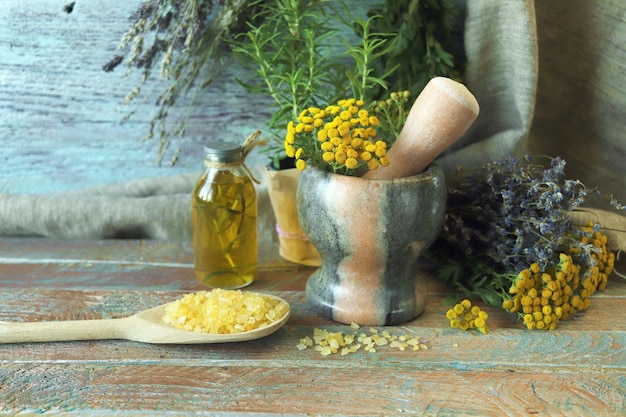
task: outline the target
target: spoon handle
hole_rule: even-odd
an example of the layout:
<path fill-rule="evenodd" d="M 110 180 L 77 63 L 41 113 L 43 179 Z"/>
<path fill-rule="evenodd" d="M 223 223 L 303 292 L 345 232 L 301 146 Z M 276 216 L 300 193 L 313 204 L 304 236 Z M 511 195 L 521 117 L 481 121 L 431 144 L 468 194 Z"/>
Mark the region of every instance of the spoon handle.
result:
<path fill-rule="evenodd" d="M 80 320 L 64 321 L 22 322 L 0 322 L 0 344 L 5 343 L 42 342 L 65 341 L 88 340 L 119 339 L 125 339 L 125 320 L 128 318 L 121 318 L 117 319 Z"/>

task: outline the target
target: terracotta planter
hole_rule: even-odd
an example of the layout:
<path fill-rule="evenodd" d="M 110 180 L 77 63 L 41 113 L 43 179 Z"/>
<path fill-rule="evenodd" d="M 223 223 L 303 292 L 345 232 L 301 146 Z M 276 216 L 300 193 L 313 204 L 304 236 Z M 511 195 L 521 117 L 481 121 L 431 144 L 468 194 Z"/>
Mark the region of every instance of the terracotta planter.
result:
<path fill-rule="evenodd" d="M 420 254 L 433 243 L 442 226 L 446 202 L 446 191 L 444 175 L 440 167 L 432 165 L 425 173 L 412 177 L 384 180 L 370 180 L 333 174 L 310 167 L 301 172 L 297 196 L 298 213 L 303 230 L 321 254 L 322 266 L 308 279 L 306 291 L 308 301 L 318 313 L 327 318 L 346 324 L 355 322 L 361 325 L 392 325 L 410 321 L 425 310 L 428 290 L 417 274 L 417 261 Z"/>
<path fill-rule="evenodd" d="M 318 251 L 303 232 L 299 223 L 296 205 L 296 191 L 300 174 L 299 170 L 293 168 L 277 170 L 266 168 L 265 172 L 267 180 L 269 198 L 277 221 L 276 226 L 279 242 L 279 253 L 282 258 L 295 263 L 308 266 L 319 266 L 321 262 Z"/>

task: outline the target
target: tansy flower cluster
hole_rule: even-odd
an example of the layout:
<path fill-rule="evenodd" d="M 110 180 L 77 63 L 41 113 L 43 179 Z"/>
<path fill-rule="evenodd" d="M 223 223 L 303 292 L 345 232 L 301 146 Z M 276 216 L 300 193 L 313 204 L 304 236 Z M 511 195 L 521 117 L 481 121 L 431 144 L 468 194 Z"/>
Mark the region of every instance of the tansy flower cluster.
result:
<path fill-rule="evenodd" d="M 581 243 L 594 246 L 590 256 L 594 258 L 594 266 L 589 270 L 585 270 L 581 263 L 575 262 L 581 255 L 580 249 L 576 247 L 570 249 L 571 254 L 561 253 L 559 257 L 559 263 L 555 266 L 542 271 L 537 263 L 532 263 L 529 268 L 522 270 L 513 282 L 508 292 L 511 296 L 506 298 L 502 305 L 505 310 L 514 313 L 518 313 L 528 329 L 552 330 L 556 328 L 558 321 L 566 319 L 574 313 L 588 309 L 590 305 L 590 297 L 598 290 L 602 290 L 606 287 L 608 276 L 612 271 L 615 258 L 614 253 L 609 252 L 606 247 L 607 237 L 590 225 L 581 230 Z"/>
<path fill-rule="evenodd" d="M 380 118 L 381 126 L 387 129 L 392 137 L 397 138 L 399 135 L 407 119 L 410 107 L 409 99 L 411 95 L 410 91 L 404 90 L 405 91 L 391 92 L 388 99 L 377 101 L 373 111 Z"/>
<path fill-rule="evenodd" d="M 488 314 L 475 305 L 473 307 L 469 299 L 464 299 L 446 312 L 446 316 L 448 319 L 452 328 L 458 328 L 462 330 L 476 329 L 485 335 L 488 331 L 486 321 L 488 317 Z"/>
<path fill-rule="evenodd" d="M 296 167 L 300 170 L 304 170 L 308 164 L 312 164 L 318 168 L 345 175 L 359 175 L 366 171 L 365 167 L 370 170 L 374 170 L 382 166 L 388 166 L 390 162 L 387 153 L 388 143 L 378 138 L 376 128 L 379 124 L 379 120 L 375 115 L 371 115 L 364 107 L 365 103 L 361 100 L 351 99 L 341 100 L 335 105 L 330 105 L 323 109 L 312 107 L 306 109 L 301 112 L 296 121 L 289 121 L 284 144 L 287 156 L 296 158 Z"/>

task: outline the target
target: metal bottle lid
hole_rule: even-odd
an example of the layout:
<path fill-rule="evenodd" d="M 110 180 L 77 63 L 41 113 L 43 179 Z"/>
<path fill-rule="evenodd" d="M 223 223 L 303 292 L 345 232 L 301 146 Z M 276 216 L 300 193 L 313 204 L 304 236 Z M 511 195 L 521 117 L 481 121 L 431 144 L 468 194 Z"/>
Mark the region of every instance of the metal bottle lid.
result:
<path fill-rule="evenodd" d="M 233 143 L 215 141 L 205 146 L 205 161 L 211 163 L 224 163 L 240 161 L 243 157 L 243 149 L 241 145 Z"/>

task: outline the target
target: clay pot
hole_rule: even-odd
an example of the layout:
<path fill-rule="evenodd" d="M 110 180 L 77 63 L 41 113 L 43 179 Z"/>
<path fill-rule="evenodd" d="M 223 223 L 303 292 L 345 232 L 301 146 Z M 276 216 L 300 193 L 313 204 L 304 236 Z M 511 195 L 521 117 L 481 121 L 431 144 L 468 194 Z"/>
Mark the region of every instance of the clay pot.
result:
<path fill-rule="evenodd" d="M 309 166 L 301 173 L 297 193 L 297 210 L 302 229 L 321 254 L 322 265 L 308 278 L 306 290 L 307 300 L 319 314 L 335 321 L 348 324 L 354 322 L 363 325 L 394 325 L 412 320 L 424 311 L 427 300 L 427 288 L 417 273 L 418 258 L 435 240 L 442 226 L 446 202 L 446 190 L 443 172 L 439 166 L 433 164 L 424 173 L 410 177 L 393 179 L 368 179 L 333 174 Z"/>

